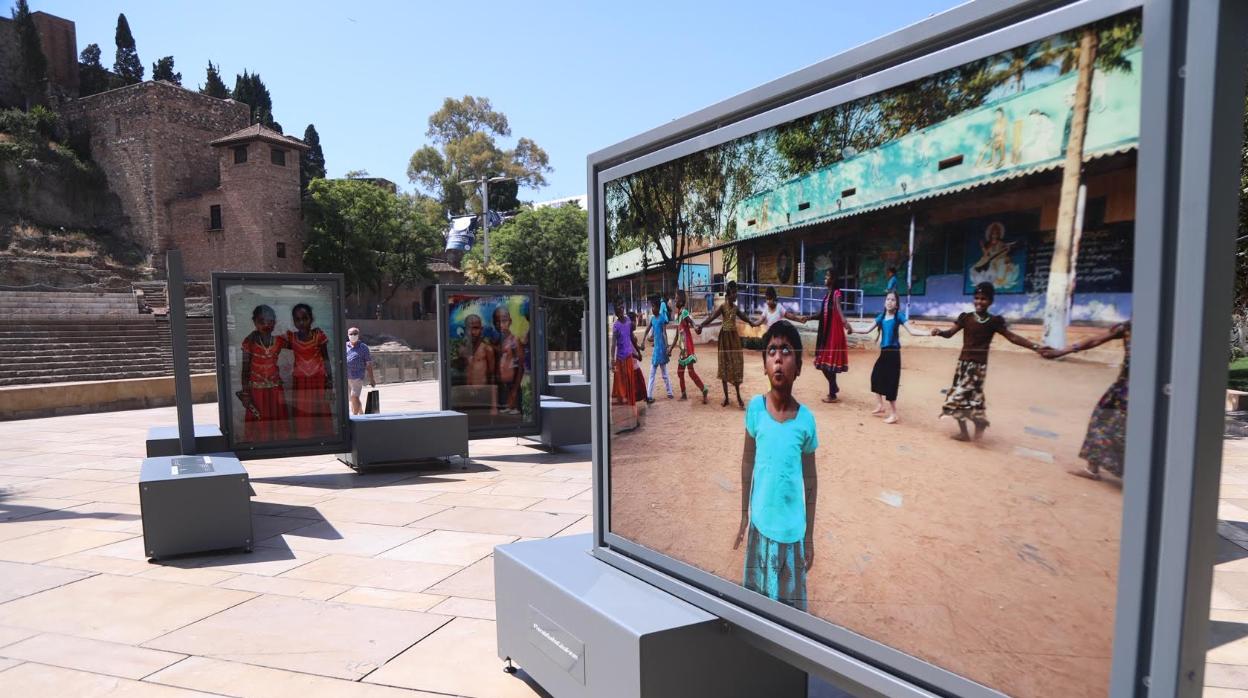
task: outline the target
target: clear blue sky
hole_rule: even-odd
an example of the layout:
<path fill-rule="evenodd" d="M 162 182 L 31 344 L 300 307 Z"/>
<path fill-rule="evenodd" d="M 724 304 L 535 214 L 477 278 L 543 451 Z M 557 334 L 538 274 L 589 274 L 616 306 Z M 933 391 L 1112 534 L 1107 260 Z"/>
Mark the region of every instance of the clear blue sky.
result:
<path fill-rule="evenodd" d="M 118 12 L 125 12 L 149 77 L 153 61 L 172 54 L 185 86 L 196 88 L 203 83 L 207 61 L 219 64 L 228 88 L 244 69 L 260 73 L 272 95 L 275 117 L 288 133 L 301 137 L 308 122 L 316 124 L 331 177 L 359 168 L 413 190 L 405 174 L 409 155 L 424 144 L 428 118 L 447 96 L 484 95 L 509 118 L 513 137 L 529 136 L 548 152 L 553 170 L 544 189 L 521 191 L 522 200 L 542 200 L 585 193 L 585 156 L 594 151 L 956 5 L 956 0 L 874 0 L 864 3 L 775 0 L 692 2 L 637 0 L 630 2 L 355 2 L 104 0 L 30 0 L 31 7 L 75 21 L 79 51 L 92 42 L 102 48 L 102 62 L 111 67 L 115 51 L 114 34 Z"/>

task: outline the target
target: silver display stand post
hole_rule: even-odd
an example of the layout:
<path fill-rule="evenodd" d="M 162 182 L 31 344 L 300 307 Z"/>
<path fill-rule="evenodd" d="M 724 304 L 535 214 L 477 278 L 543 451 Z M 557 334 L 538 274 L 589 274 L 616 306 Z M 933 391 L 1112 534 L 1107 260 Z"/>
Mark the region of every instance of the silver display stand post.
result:
<path fill-rule="evenodd" d="M 498 546 L 494 551 L 498 650 L 500 660 L 517 662 L 543 689 L 557 698 L 678 698 L 795 698 L 807 696 L 807 674 L 748 643 L 740 632 L 708 613 L 591 556 L 592 535 L 588 534 Z"/>
<path fill-rule="evenodd" d="M 167 287 L 176 409 L 177 413 L 180 454 L 191 455 L 197 453 L 196 440 L 196 429 L 193 423 L 193 415 L 185 302 L 185 284 L 180 250 L 170 250 L 166 256 Z"/>

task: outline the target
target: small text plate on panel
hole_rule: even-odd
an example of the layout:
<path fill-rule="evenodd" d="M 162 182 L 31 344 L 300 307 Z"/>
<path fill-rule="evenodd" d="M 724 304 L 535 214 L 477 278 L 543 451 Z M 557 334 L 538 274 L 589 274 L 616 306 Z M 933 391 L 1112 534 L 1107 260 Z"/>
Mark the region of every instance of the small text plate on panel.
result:
<path fill-rule="evenodd" d="M 585 685 L 584 643 L 538 610 L 529 605 L 529 623 L 526 634 L 530 643 L 538 649 L 558 666 L 567 672 L 581 684 Z"/>

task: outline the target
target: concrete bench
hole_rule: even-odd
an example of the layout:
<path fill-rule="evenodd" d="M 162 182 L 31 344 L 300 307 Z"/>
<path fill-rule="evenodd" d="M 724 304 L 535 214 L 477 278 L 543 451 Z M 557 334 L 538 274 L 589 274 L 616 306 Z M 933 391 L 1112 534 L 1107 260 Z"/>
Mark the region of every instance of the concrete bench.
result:
<path fill-rule="evenodd" d="M 552 450 L 562 447 L 591 443 L 592 410 L 590 405 L 558 400 L 544 400 L 540 403 L 541 415 L 541 432 L 537 441 Z"/>
<path fill-rule="evenodd" d="M 181 454 L 181 448 L 177 426 L 158 426 L 149 428 L 146 443 L 146 452 L 148 457 L 173 456 Z M 221 431 L 218 425 L 195 424 L 194 429 L 194 436 L 196 453 L 209 453 L 224 452 L 229 450 L 226 438 Z"/>
<path fill-rule="evenodd" d="M 468 418 L 464 413 L 452 411 L 419 412 L 355 415 L 351 416 L 352 452 L 338 458 L 355 469 L 377 465 L 406 463 L 453 456 L 468 457 Z"/>
<path fill-rule="evenodd" d="M 144 459 L 141 466 L 139 489 L 144 549 L 149 559 L 161 559 L 173 556 L 232 549 L 253 550 L 253 534 L 250 501 L 252 493 L 247 472 L 232 454 L 210 454 L 199 456 L 165 456 Z"/>
<path fill-rule="evenodd" d="M 591 385 L 587 382 L 567 382 L 565 383 L 558 383 L 549 385 L 547 389 L 548 394 L 569 402 L 573 402 L 587 405 L 591 404 Z"/>

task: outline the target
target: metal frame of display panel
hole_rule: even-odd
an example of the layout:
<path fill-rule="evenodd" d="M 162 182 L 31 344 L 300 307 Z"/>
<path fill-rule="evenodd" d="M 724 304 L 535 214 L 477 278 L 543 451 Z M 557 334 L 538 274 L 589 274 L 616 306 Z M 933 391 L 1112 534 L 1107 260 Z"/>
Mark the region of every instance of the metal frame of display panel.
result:
<path fill-rule="evenodd" d="M 438 349 L 439 355 L 439 392 L 442 410 L 454 410 L 450 403 L 449 335 L 449 318 L 446 312 L 447 295 L 454 293 L 471 293 L 485 295 L 513 295 L 524 294 L 530 296 L 530 310 L 531 342 L 539 346 L 530 347 L 530 355 L 533 365 L 533 379 L 534 421 L 530 424 L 500 428 L 469 428 L 470 439 L 512 436 L 527 436 L 541 433 L 540 391 L 546 376 L 546 361 L 545 332 L 538 329 L 538 304 L 540 299 L 538 287 L 531 285 L 441 285 L 437 286 Z"/>
<path fill-rule="evenodd" d="M 214 272 L 211 276 L 213 311 L 214 341 L 217 360 L 217 386 L 219 421 L 220 429 L 227 439 L 230 448 L 241 459 L 275 458 L 296 455 L 330 454 L 350 451 L 351 443 L 344 348 L 346 340 L 345 316 L 343 311 L 344 283 L 342 274 L 247 273 Z M 226 319 L 225 310 L 224 286 L 238 283 L 275 286 L 308 284 L 332 286 L 335 327 L 329 338 L 331 349 L 328 353 L 332 364 L 334 387 L 336 396 L 338 437 L 333 440 L 310 444 L 307 439 L 278 441 L 259 445 L 239 445 L 233 432 L 232 421 L 234 406 L 229 357 L 228 335 L 224 324 Z"/>
<path fill-rule="evenodd" d="M 610 533 L 608 383 L 604 364 L 606 304 L 604 185 L 607 181 L 943 70 L 1135 8 L 1143 8 L 1143 54 L 1133 293 L 1132 362 L 1126 467 L 1138 475 L 1125 480 L 1110 695 L 1200 695 L 1206 647 L 1221 450 L 1226 331 L 1229 323 L 1239 158 L 1243 98 L 1244 54 L 1248 9 L 1234 0 L 1084 0 L 1069 2 L 975 0 L 588 156 L 591 301 L 588 347 L 592 367 L 595 555 L 748 631 L 758 644 L 861 695 L 999 696 L 997 691 L 841 627 L 745 590 L 741 586 Z"/>

